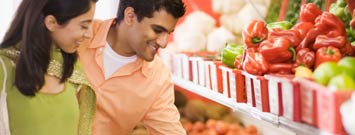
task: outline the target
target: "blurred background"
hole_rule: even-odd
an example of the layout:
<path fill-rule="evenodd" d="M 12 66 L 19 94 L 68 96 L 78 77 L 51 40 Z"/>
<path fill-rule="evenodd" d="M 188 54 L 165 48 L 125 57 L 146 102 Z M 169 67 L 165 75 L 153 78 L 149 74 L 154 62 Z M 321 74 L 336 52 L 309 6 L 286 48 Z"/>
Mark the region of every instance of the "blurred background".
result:
<path fill-rule="evenodd" d="M 0 41 L 2 41 L 5 34 L 12 20 L 12 19 L 16 12 L 17 7 L 18 7 L 22 0 L 1 0 L 0 3 L 0 26 L 2 26 L 0 29 Z M 95 18 L 100 19 L 105 19 L 115 17 L 115 15 L 117 11 L 119 0 L 99 0 L 97 4 L 95 15 Z"/>

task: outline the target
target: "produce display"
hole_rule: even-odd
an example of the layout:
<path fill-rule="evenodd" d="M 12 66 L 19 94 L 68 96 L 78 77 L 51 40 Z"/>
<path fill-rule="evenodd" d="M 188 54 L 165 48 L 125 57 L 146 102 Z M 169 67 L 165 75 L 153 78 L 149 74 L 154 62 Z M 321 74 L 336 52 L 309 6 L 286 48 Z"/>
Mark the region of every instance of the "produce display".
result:
<path fill-rule="evenodd" d="M 243 19 L 239 13 L 248 14 L 244 12 L 242 6 L 238 6 L 239 14 L 225 11 L 218 7 L 219 12 L 225 14 L 220 17 L 229 20 L 227 21 L 222 19 L 220 27 L 224 27 L 234 35 L 241 34 L 242 40 L 215 42 L 220 54 L 221 60 L 202 57 L 196 62 L 190 60 L 197 55 L 188 55 L 184 58 L 175 58 L 183 65 L 183 69 L 172 71 L 189 76 L 184 79 L 205 87 L 221 94 L 230 101 L 244 103 L 262 112 L 270 113 L 280 118 L 285 118 L 301 124 L 309 125 L 317 129 L 334 134 L 350 134 L 352 130 L 344 127 L 350 122 L 345 120 L 354 118 L 349 112 L 355 113 L 355 109 L 349 109 L 349 100 L 355 89 L 355 9 L 355 1 L 349 0 L 270 0 L 267 6 L 266 16 L 262 18 Z M 194 101 L 188 102 L 184 108 L 180 110 L 183 117 L 182 121 L 189 134 L 226 134 L 226 132 L 219 132 L 217 128 L 211 125 L 218 122 L 223 124 L 220 115 L 208 115 L 204 103 Z M 255 0 L 249 0 L 249 2 L 241 2 L 245 7 L 260 4 Z M 237 101 L 238 94 L 244 94 L 246 101 Z M 345 113 L 340 113 L 340 107 L 347 106 Z M 234 124 L 229 124 L 228 128 L 231 132 Z M 230 112 L 218 111 L 224 115 Z M 207 46 L 215 46 L 211 41 Z M 251 9 L 261 11 L 258 7 Z M 233 23 L 240 26 L 231 27 Z M 323 120 L 329 117 L 329 122 Z M 207 108 L 214 108 L 209 104 Z M 254 134 L 252 131 L 247 133 Z"/>
<path fill-rule="evenodd" d="M 186 98 L 182 92 L 176 91 L 175 94 L 176 99 L 175 103 L 178 108 L 180 112 L 181 116 L 180 120 L 182 124 L 188 135 L 257 135 L 258 131 L 256 127 L 252 125 L 244 126 L 242 124 L 238 119 L 238 116 L 234 116 L 231 111 L 227 108 L 221 105 L 213 103 L 207 103 L 200 100 L 194 99 L 190 99 Z"/>

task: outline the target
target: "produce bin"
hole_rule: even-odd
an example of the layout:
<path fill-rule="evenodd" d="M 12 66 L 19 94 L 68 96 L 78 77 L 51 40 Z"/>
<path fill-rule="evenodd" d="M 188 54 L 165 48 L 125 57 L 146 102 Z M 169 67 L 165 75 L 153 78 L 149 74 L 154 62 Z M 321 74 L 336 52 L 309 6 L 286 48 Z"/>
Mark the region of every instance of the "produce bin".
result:
<path fill-rule="evenodd" d="M 205 61 L 204 64 L 205 64 L 206 74 L 205 72 L 207 82 L 205 83 L 208 84 L 208 83 L 210 84 L 205 86 L 210 89 L 216 92 L 222 93 L 223 92 L 222 75 L 221 70 L 219 68 L 220 65 L 222 64 L 221 61 Z"/>
<path fill-rule="evenodd" d="M 340 107 L 342 103 L 350 98 L 353 92 L 354 91 L 348 91 L 342 90 L 332 91 L 328 89 L 324 86 L 315 82 L 305 79 L 301 79 L 298 81 L 305 85 L 314 89 L 317 89 L 316 94 L 317 92 L 317 104 L 316 106 L 318 119 L 318 127 L 322 130 L 335 134 L 338 134 L 345 135 L 346 133 L 343 127 L 340 112 Z"/>
<path fill-rule="evenodd" d="M 192 56 L 194 57 L 190 57 L 189 60 L 191 61 L 192 77 L 192 82 L 199 85 L 204 86 L 205 86 L 205 75 L 204 71 L 205 67 L 203 58 L 202 57 L 198 57 Z"/>
<path fill-rule="evenodd" d="M 232 69 L 228 67 L 224 66 L 220 66 L 219 68 L 221 69 L 222 73 L 222 80 L 224 87 L 223 86 L 224 91 L 228 91 L 228 97 L 232 99 L 232 100 L 240 103 L 244 103 L 247 101 L 245 89 L 245 82 L 244 84 L 245 79 L 243 75 L 241 74 L 241 70 L 236 69 Z M 222 92 L 225 93 L 227 92 Z"/>
<path fill-rule="evenodd" d="M 293 80 L 294 76 L 292 75 L 265 75 L 265 77 L 269 82 L 269 86 L 270 112 L 280 116 L 282 116 L 290 120 L 297 122 L 301 121 L 301 115 L 300 88 L 298 83 L 294 81 Z"/>
<path fill-rule="evenodd" d="M 313 82 L 306 80 L 308 79 L 302 78 L 295 78 L 295 81 L 299 83 L 300 84 L 301 100 L 301 121 L 317 127 L 318 123 L 317 97 L 317 92 L 318 90 L 314 87 Z"/>
<path fill-rule="evenodd" d="M 233 69 L 233 71 L 230 75 L 230 86 L 231 88 L 236 90 L 236 101 L 239 103 L 246 103 L 247 101 L 246 91 L 245 84 L 245 78 L 242 74 L 242 71 L 237 69 Z M 231 93 L 233 93 L 232 91 Z"/>
<path fill-rule="evenodd" d="M 268 80 L 264 78 L 266 77 L 260 76 L 258 76 L 250 74 L 244 71 L 242 73 L 245 77 L 245 82 L 247 97 L 247 104 L 257 108 L 259 110 L 263 112 L 268 112 L 270 111 L 269 104 L 268 85 Z"/>
<path fill-rule="evenodd" d="M 230 87 L 230 79 L 229 75 L 231 73 L 227 71 L 232 70 L 224 65 L 220 65 L 222 66 L 219 66 L 220 71 L 221 69 L 222 77 L 222 90 L 223 90 L 222 94 L 226 97 L 231 98 Z"/>

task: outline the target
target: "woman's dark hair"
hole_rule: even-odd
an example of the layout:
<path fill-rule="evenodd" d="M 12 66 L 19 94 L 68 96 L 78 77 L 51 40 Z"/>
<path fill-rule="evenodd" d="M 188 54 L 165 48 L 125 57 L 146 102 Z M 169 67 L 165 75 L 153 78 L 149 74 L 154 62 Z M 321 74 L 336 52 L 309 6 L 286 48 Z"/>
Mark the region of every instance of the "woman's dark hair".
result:
<path fill-rule="evenodd" d="M 0 46 L 0 48 L 8 48 L 20 43 L 20 55 L 16 61 L 15 82 L 16 86 L 23 95 L 34 96 L 37 91 L 44 85 L 44 75 L 46 74 L 50 59 L 50 52 L 52 45 L 52 40 L 49 32 L 44 23 L 44 18 L 48 15 L 53 15 L 57 20 L 60 25 L 66 25 L 71 19 L 89 11 L 91 7 L 89 2 L 97 2 L 97 0 L 23 0 L 18 9 L 15 17 Z M 77 58 L 77 54 L 75 53 L 69 54 L 61 51 L 64 60 L 63 67 L 62 77 L 59 82 L 63 83 L 70 77 L 73 72 L 74 64 Z"/>
<path fill-rule="evenodd" d="M 139 0 L 120 0 L 119 4 L 119 8 L 118 8 L 116 21 L 119 23 L 123 20 L 124 16 L 124 11 L 127 7 L 131 7 L 134 8 L 134 11 L 137 16 L 138 21 L 140 21 L 145 17 L 151 18 L 152 17 L 154 12 L 157 11 L 162 10 L 162 9 L 166 11 L 170 14 L 174 16 L 172 17 L 178 18 L 182 17 L 185 13 L 185 6 L 182 0 L 143 0 L 145 1 Z"/>

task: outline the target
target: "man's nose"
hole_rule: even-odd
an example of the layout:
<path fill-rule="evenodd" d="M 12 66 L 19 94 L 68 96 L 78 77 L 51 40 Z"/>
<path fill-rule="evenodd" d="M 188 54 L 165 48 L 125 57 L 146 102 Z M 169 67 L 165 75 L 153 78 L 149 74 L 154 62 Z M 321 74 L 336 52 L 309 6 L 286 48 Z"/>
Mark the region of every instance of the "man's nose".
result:
<path fill-rule="evenodd" d="M 162 48 L 165 48 L 167 46 L 168 40 L 168 34 L 167 33 L 164 33 L 160 34 L 157 40 L 157 44 Z"/>

